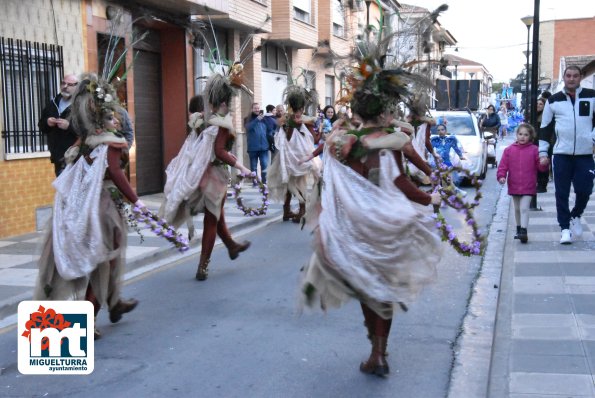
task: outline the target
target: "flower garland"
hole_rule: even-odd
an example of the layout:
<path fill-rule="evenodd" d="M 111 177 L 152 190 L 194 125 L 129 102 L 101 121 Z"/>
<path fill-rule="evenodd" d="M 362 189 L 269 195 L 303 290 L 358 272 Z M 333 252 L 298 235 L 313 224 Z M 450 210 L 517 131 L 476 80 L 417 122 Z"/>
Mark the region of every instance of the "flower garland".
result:
<path fill-rule="evenodd" d="M 138 223 L 140 222 L 145 224 L 147 228 L 157 235 L 164 238 L 173 244 L 180 252 L 186 252 L 189 248 L 189 240 L 179 233 L 164 220 L 145 208 L 140 208 L 136 206 L 132 206 L 128 203 L 124 201 L 122 195 L 118 189 L 114 188 L 109 188 L 111 197 L 119 211 L 126 221 L 129 226 L 139 234 L 141 243 L 144 242 L 144 237 L 141 231 L 141 228 Z"/>
<path fill-rule="evenodd" d="M 270 203 L 268 199 L 269 192 L 267 186 L 258 179 L 255 172 L 248 174 L 241 174 L 237 175 L 237 179 L 235 184 L 232 187 L 234 191 L 233 194 L 236 200 L 237 208 L 242 211 L 245 215 L 249 216 L 253 216 L 266 215 L 267 210 Z M 262 195 L 262 202 L 261 206 L 257 208 L 247 207 L 243 204 L 243 200 L 241 196 L 241 183 L 244 178 L 250 178 L 252 182 L 258 184 L 259 188 L 259 191 Z"/>
<path fill-rule="evenodd" d="M 431 180 L 434 187 L 434 191 L 439 193 L 446 204 L 456 210 L 465 215 L 465 223 L 472 228 L 472 242 L 465 242 L 459 239 L 454 232 L 452 226 L 447 223 L 445 218 L 439 211 L 438 207 L 434 208 L 436 212 L 433 216 L 436 221 L 436 228 L 440 230 L 443 241 L 448 241 L 457 252 L 465 256 L 480 255 L 485 248 L 485 238 L 480 231 L 476 220 L 473 214 L 473 208 L 479 205 L 479 201 L 482 196 L 480 189 L 482 185 L 482 181 L 465 169 L 461 167 L 448 167 L 441 163 L 431 175 Z M 464 200 L 462 195 L 456 190 L 451 178 L 452 172 L 457 172 L 463 174 L 471 181 L 471 185 L 476 189 L 475 197 L 471 203 Z"/>

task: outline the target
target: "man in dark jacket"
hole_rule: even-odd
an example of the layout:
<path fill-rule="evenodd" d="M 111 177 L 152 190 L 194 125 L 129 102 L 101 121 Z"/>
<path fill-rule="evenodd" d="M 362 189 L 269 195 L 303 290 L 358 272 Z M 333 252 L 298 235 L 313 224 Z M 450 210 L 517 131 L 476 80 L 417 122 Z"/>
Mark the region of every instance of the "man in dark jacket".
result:
<path fill-rule="evenodd" d="M 278 130 L 276 118 L 276 109 L 274 105 L 267 105 L 266 109 L 266 113 L 264 115 L 264 120 L 267 125 L 267 138 L 269 142 L 269 148 L 272 154 L 274 155 L 276 151 L 274 144 L 274 137 L 277 130 Z"/>
<path fill-rule="evenodd" d="M 269 142 L 267 138 L 267 123 L 265 122 L 263 112 L 260 111 L 260 106 L 257 102 L 252 105 L 252 111 L 245 121 L 245 127 L 247 135 L 247 149 L 250 160 L 250 168 L 252 172 L 257 172 L 257 167 L 258 161 L 260 161 L 261 175 L 261 181 L 266 184 L 266 176 L 269 159 Z"/>
<path fill-rule="evenodd" d="M 62 80 L 60 86 L 60 92 L 44 109 L 38 124 L 40 131 L 47 136 L 51 162 L 54 164 L 56 177 L 60 174 L 65 167 L 64 159 L 64 155 L 67 149 L 74 144 L 77 139 L 77 135 L 72 128 L 68 119 L 71 110 L 70 105 L 78 83 L 78 78 L 74 75 L 66 75 Z"/>

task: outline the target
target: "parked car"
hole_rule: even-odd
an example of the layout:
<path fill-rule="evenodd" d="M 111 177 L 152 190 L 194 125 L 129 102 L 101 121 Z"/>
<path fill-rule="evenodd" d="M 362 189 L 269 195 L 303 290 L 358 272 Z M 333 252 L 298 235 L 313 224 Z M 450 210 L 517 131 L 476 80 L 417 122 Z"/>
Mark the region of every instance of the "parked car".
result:
<path fill-rule="evenodd" d="M 448 133 L 456 136 L 462 148 L 465 159 L 461 161 L 461 166 L 466 169 L 472 174 L 484 179 L 487 171 L 487 155 L 488 151 L 487 144 L 478 126 L 478 121 L 476 116 L 469 111 L 438 111 L 432 110 L 430 114 L 440 123 L 446 124 Z M 436 125 L 431 128 L 432 135 L 436 135 Z"/>

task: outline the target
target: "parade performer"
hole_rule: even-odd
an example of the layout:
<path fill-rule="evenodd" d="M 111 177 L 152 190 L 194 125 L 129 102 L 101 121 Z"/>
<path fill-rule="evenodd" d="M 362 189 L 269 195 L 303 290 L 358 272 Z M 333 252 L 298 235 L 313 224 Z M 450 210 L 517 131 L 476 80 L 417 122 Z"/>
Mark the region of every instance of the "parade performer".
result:
<path fill-rule="evenodd" d="M 39 273 L 34 295 L 35 300 L 62 300 L 80 297 L 82 291 L 86 291 L 84 298 L 93 304 L 96 316 L 102 305 L 108 306 L 110 322 L 119 322 L 123 314 L 132 310 L 138 305 L 138 300 L 122 300 L 120 296 L 127 241 L 127 224 L 119 204 L 125 199 L 139 208 L 145 208 L 127 179 L 122 169 L 128 160 L 128 147 L 125 137 L 118 132 L 118 124 L 113 113 L 119 109 L 114 88 L 105 81 L 92 74 L 81 76 L 79 87 L 73 99 L 71 114 L 71 124 L 79 136 L 80 146 L 73 146 L 66 153 L 67 167 L 53 183 L 56 192 L 52 222 L 45 237 L 39 262 Z M 99 338 L 100 334 L 96 329 L 94 338 Z"/>
<path fill-rule="evenodd" d="M 200 259 L 195 277 L 200 281 L 207 280 L 210 257 L 218 234 L 227 248 L 230 259 L 234 260 L 242 252 L 248 249 L 250 241 L 238 243 L 232 238 L 225 221 L 224 207 L 230 175 L 228 165 L 236 168 L 244 175 L 251 175 L 250 170 L 240 163 L 230 151 L 236 138 L 236 134 L 229 109 L 234 91 L 234 87 L 241 79 L 242 65 L 238 63 L 233 66 L 227 76 L 216 73 L 209 78 L 205 90 L 205 102 L 209 104 L 210 114 L 206 120 L 204 129 L 200 113 L 191 116 L 192 130 L 178 154 L 166 168 L 167 180 L 164 190 L 166 198 L 160 210 L 166 220 L 176 226 L 191 219 L 193 215 L 204 212 L 204 224 Z"/>
<path fill-rule="evenodd" d="M 412 127 L 397 123 L 397 127 L 401 127 L 401 130 L 411 136 L 413 146 L 418 154 L 425 160 L 427 159 L 427 153 L 431 154 L 435 158 L 441 158 L 437 151 L 434 150 L 431 140 L 431 127 L 436 124 L 436 120 L 432 117 L 426 116 L 426 105 L 429 101 L 426 95 L 417 95 L 410 104 L 410 113 L 408 116 L 408 120 Z M 430 183 L 427 175 L 413 164 L 409 161 L 407 165 L 410 177 L 418 184 L 427 185 Z"/>
<path fill-rule="evenodd" d="M 435 231 L 429 204 L 439 205 L 440 201 L 439 193 L 429 194 L 419 190 L 407 176 L 403 164 L 405 150 L 415 165 L 429 174 L 429 168 L 414 150 L 408 136 L 392 125 L 388 109 L 393 109 L 398 101 L 409 94 L 409 86 L 416 77 L 401 67 L 384 67 L 386 44 L 388 40 L 372 45 L 369 37 L 358 43 L 355 54 L 357 66 L 347 70 L 347 93 L 341 100 L 349 99 L 352 111 L 364 122 L 359 129 L 343 128 L 337 124 L 328 138 L 324 150 L 324 168 L 319 205 L 310 205 L 306 217 L 306 223 L 314 227 L 314 253 L 302 273 L 301 290 L 305 305 L 325 309 L 340 306 L 353 297 L 360 301 L 372 348 L 369 358 L 359 366 L 362 372 L 382 376 L 390 372 L 385 356 L 394 308 L 405 310 L 420 288 L 435 278 L 435 264 L 439 261 L 441 250 L 440 239 Z M 376 34 L 385 40 L 381 31 Z"/>
<path fill-rule="evenodd" d="M 284 203 L 283 208 L 283 221 L 291 220 L 298 224 L 305 213 L 308 187 L 308 176 L 313 177 L 312 182 L 316 183 L 320 176 L 322 164 L 320 158 L 315 158 L 304 161 L 314 150 L 315 143 L 317 143 L 320 137 L 314 127 L 315 118 L 304 116 L 304 110 L 308 103 L 315 100 L 311 93 L 301 86 L 290 84 L 285 90 L 284 94 L 285 102 L 288 107 L 288 112 L 277 121 L 281 128 L 275 136 L 275 146 L 278 152 L 273 161 L 269 173 L 268 187 L 273 199 Z M 290 203 L 293 195 L 299 200 L 299 210 L 297 214 L 291 212 Z"/>

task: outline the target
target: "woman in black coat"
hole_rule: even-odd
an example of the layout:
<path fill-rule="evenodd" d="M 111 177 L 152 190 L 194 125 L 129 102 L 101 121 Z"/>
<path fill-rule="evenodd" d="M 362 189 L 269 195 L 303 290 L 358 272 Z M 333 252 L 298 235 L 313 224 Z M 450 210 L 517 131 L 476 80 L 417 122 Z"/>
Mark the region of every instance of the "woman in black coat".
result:
<path fill-rule="evenodd" d="M 495 132 L 499 131 L 501 124 L 500 119 L 498 115 L 495 111 L 495 107 L 492 105 L 487 106 L 487 114 L 485 118 L 483 118 L 480 124 L 480 128 L 494 130 Z"/>

